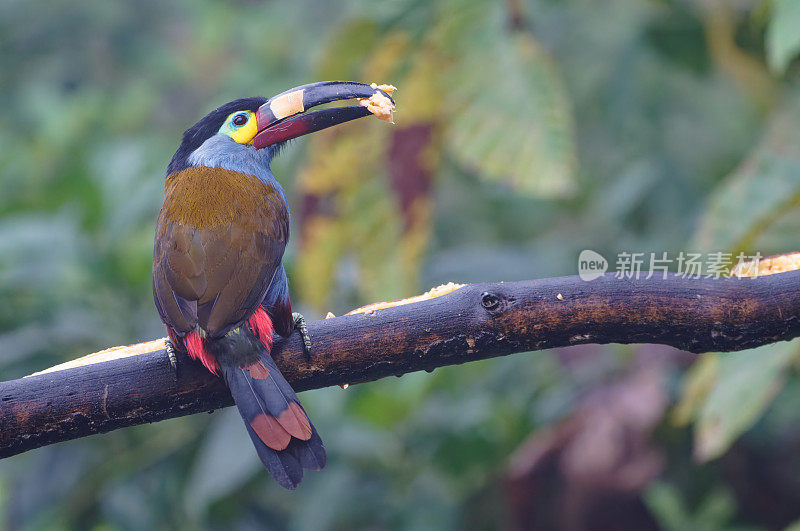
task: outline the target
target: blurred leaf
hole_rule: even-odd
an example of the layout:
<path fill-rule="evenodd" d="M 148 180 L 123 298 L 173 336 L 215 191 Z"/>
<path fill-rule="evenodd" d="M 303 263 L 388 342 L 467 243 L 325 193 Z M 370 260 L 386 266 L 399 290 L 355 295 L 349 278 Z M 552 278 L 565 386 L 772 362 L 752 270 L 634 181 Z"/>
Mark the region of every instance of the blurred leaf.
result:
<path fill-rule="evenodd" d="M 459 62 L 448 86 L 452 94 L 451 119 L 447 135 L 447 145 L 454 157 L 468 167 L 477 170 L 480 176 L 507 184 L 517 191 L 533 196 L 560 197 L 571 195 L 576 189 L 576 163 L 569 103 L 563 82 L 553 62 L 530 35 L 513 34 L 492 40 L 493 45 L 481 50 L 482 41 L 476 37 L 475 53 L 463 56 L 470 59 Z M 471 74 L 476 70 L 482 72 L 481 78 Z"/>
<path fill-rule="evenodd" d="M 302 299 L 319 310 L 327 303 L 332 286 L 335 280 L 336 268 L 346 247 L 346 240 L 340 223 L 327 216 L 318 216 L 313 218 L 305 220 L 304 227 L 304 250 L 298 261 L 295 271 Z"/>
<path fill-rule="evenodd" d="M 401 298 L 416 290 L 401 273 L 402 261 L 398 258 L 401 252 L 402 221 L 398 207 L 392 200 L 381 166 L 383 146 L 389 133 L 385 123 L 375 120 L 351 125 L 361 134 L 343 135 L 339 131 L 322 132 L 310 141 L 310 154 L 298 177 L 307 203 L 314 206 L 305 210 L 303 246 L 297 266 L 298 285 L 304 298 L 319 309 L 328 301 L 332 289 L 346 287 L 346 293 L 358 293 L 358 300 L 350 302 L 349 307 L 358 302 Z M 341 300 L 335 311 L 348 307 L 348 300 Z"/>
<path fill-rule="evenodd" d="M 706 400 L 714 385 L 719 373 L 720 355 L 711 353 L 701 355 L 683 377 L 681 397 L 672 414 L 672 420 L 676 425 L 681 426 L 688 424 L 696 415 Z"/>
<path fill-rule="evenodd" d="M 222 497 L 230 494 L 257 473 L 263 473 L 262 466 L 247 432 L 243 427 L 243 422 L 236 408 L 232 407 L 217 412 L 211 428 L 199 450 L 184 493 L 184 501 L 188 513 L 197 517 L 213 502 Z"/>
<path fill-rule="evenodd" d="M 373 48 L 381 49 L 375 45 L 381 37 L 377 23 L 371 20 L 359 18 L 347 22 L 334 29 L 334 33 L 329 39 L 328 45 L 323 48 L 317 68 L 321 79 L 337 79 L 342 76 L 352 75 L 361 70 L 364 52 Z M 391 80 L 378 79 L 374 82 L 383 83 L 391 83 Z"/>
<path fill-rule="evenodd" d="M 357 488 L 358 478 L 350 468 L 333 465 L 327 467 L 322 478 L 310 487 L 309 497 L 316 502 L 309 504 L 303 510 L 295 512 L 288 528 L 292 530 L 305 531 L 322 531 L 332 529 L 340 512 L 340 507 L 348 507 L 348 498 Z"/>
<path fill-rule="evenodd" d="M 725 489 L 715 489 L 707 495 L 695 513 L 697 523 L 693 528 L 700 529 L 718 529 L 727 525 L 735 515 L 737 507 L 736 501 L 731 493 Z"/>
<path fill-rule="evenodd" d="M 798 355 L 798 341 L 776 343 L 746 351 L 718 355 L 718 368 L 714 384 L 696 415 L 695 434 L 695 455 L 702 462 L 718 457 L 727 450 L 736 438 L 757 422 L 785 382 L 785 371 Z"/>
<path fill-rule="evenodd" d="M 785 216 L 790 215 L 796 218 L 800 212 L 800 130 L 800 100 L 793 96 L 794 101 L 789 99 L 774 113 L 762 141 L 735 171 L 720 184 L 712 195 L 695 239 L 695 246 L 705 250 L 739 252 L 757 250 L 756 244 Z M 800 238 L 796 236 L 784 242 L 790 251 L 800 247 Z"/>
<path fill-rule="evenodd" d="M 785 528 L 784 531 L 800 531 L 800 520 L 798 520 L 793 523 Z"/>
<path fill-rule="evenodd" d="M 707 492 L 698 507 L 691 513 L 684 500 L 684 493 L 673 484 L 662 482 L 657 482 L 648 488 L 643 499 L 650 510 L 655 516 L 661 528 L 667 531 L 681 531 L 690 529 L 696 531 L 711 531 L 721 529 L 741 531 L 758 529 L 757 528 L 733 525 L 730 523 L 736 514 L 737 507 L 735 498 L 727 489 L 719 487 Z"/>
<path fill-rule="evenodd" d="M 680 491 L 670 484 L 662 482 L 657 482 L 648 488 L 645 494 L 644 499 L 650 511 L 654 514 L 662 528 L 666 531 L 681 531 L 691 528 L 691 520 L 683 501 Z"/>
<path fill-rule="evenodd" d="M 461 12 L 452 16 L 468 17 L 474 24 L 464 24 L 459 35 L 454 38 L 460 47 L 452 73 L 448 78 L 446 102 L 451 116 L 447 132 L 447 147 L 456 159 L 483 177 L 504 183 L 519 192 L 534 196 L 563 197 L 573 194 L 577 187 L 575 180 L 577 164 L 571 109 L 566 87 L 556 64 L 529 33 L 509 30 L 503 27 L 502 9 L 474 9 Z"/>
<path fill-rule="evenodd" d="M 774 0 L 772 13 L 766 36 L 767 53 L 771 69 L 776 73 L 780 74 L 784 73 L 793 57 L 800 53 L 800 0 Z"/>
<path fill-rule="evenodd" d="M 10 517 L 8 511 L 7 502 L 9 498 L 8 493 L 8 480 L 4 476 L 0 475 L 0 522 L 8 522 Z"/>
<path fill-rule="evenodd" d="M 396 190 L 385 179 L 389 162 L 387 154 L 399 129 L 412 125 L 420 110 L 430 108 L 415 101 L 433 90 L 415 90 L 414 79 L 425 79 L 428 87 L 428 76 L 414 75 L 429 64 L 424 48 L 413 55 L 408 90 L 401 89 L 397 97 L 398 105 L 411 111 L 402 118 L 404 124 L 393 128 L 374 120 L 351 124 L 348 128 L 322 132 L 310 139 L 310 153 L 300 170 L 299 179 L 304 198 L 302 248 L 296 270 L 304 299 L 320 310 L 327 302 L 332 290 L 338 288 L 358 296 L 348 305 L 403 297 L 417 290 L 417 272 L 429 235 L 430 205 L 425 196 L 411 206 L 410 217 L 421 222 L 405 228 L 400 203 L 391 193 Z M 394 74 L 405 63 L 404 56 L 408 54 L 409 38 L 404 31 L 391 31 L 381 38 L 372 24 L 359 19 L 345 25 L 344 30 L 334 34 L 330 48 L 341 51 L 343 57 L 329 58 L 324 54 L 320 67 L 327 77 L 342 78 L 353 76 L 370 80 L 397 82 L 403 88 L 404 82 L 395 81 Z M 439 155 L 433 150 L 427 150 L 425 159 L 436 160 Z M 347 301 L 340 301 L 335 310 L 348 307 Z M 375 45 L 366 46 L 365 38 Z"/>

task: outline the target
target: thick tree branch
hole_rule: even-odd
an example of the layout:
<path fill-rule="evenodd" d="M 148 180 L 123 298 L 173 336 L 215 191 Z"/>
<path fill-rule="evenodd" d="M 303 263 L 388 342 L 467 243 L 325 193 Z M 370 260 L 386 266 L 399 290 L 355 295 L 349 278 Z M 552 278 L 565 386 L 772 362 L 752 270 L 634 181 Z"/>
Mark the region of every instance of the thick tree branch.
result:
<path fill-rule="evenodd" d="M 273 355 L 288 380 L 298 391 L 364 381 L 514 353 L 584 343 L 661 343 L 696 352 L 740 350 L 800 336 L 800 271 L 753 278 L 687 279 L 671 276 L 663 280 L 659 274 L 650 279 L 616 279 L 610 274 L 588 283 L 572 277 L 494 284 L 475 284 L 427 301 L 308 323 L 314 346 L 310 361 L 305 359 L 297 333 L 287 340 L 276 339 Z M 174 371 L 163 349 L 140 354 L 0 383 L 0 457 L 10 456 L 45 445 L 128 426 L 216 409 L 233 404 L 223 382 L 183 356 Z"/>

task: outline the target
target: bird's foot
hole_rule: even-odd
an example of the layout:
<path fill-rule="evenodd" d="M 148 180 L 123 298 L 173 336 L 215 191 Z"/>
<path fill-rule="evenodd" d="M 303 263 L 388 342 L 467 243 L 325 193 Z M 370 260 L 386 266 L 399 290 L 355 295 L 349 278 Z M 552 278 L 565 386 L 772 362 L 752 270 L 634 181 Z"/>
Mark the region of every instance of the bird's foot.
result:
<path fill-rule="evenodd" d="M 292 315 L 295 325 L 296 330 L 300 333 L 303 343 L 303 349 L 307 359 L 310 361 L 311 339 L 304 316 L 298 312 L 294 312 Z"/>
<path fill-rule="evenodd" d="M 175 347 L 169 339 L 165 339 L 165 349 L 168 356 L 169 361 L 173 369 L 173 370 L 177 371 L 177 359 Z"/>

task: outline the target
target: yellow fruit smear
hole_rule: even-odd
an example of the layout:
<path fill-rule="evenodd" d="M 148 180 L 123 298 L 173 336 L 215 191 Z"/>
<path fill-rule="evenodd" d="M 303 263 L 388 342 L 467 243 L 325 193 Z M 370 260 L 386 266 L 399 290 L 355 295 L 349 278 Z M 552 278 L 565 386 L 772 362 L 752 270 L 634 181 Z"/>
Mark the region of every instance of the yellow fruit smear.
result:
<path fill-rule="evenodd" d="M 41 374 L 82 366 L 113 360 L 130 356 L 143 354 L 158 351 L 165 348 L 165 337 L 157 340 L 126 346 L 118 346 L 109 348 L 95 353 L 89 354 L 80 358 L 54 366 L 33 374 Z"/>
<path fill-rule="evenodd" d="M 396 301 L 382 302 L 374 303 L 351 311 L 345 315 L 350 315 L 362 313 L 371 313 L 377 310 L 392 307 L 418 302 L 435 298 L 452 292 L 466 285 L 451 282 L 436 287 L 435 287 L 423 294 Z"/>
<path fill-rule="evenodd" d="M 741 262 L 734 267 L 731 272 L 731 276 L 736 277 L 754 277 L 786 272 L 800 269 L 800 252 L 792 252 L 762 258 L 756 261 Z"/>

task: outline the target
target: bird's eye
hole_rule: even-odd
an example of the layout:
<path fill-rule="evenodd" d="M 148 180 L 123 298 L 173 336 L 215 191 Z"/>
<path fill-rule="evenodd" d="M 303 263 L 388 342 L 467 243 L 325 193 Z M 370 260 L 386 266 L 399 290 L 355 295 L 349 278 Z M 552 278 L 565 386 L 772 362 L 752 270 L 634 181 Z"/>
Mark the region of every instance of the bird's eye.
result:
<path fill-rule="evenodd" d="M 238 114 L 233 117 L 232 121 L 233 125 L 238 127 L 242 126 L 246 124 L 248 120 L 248 116 L 247 115 L 242 113 L 243 114 Z"/>

